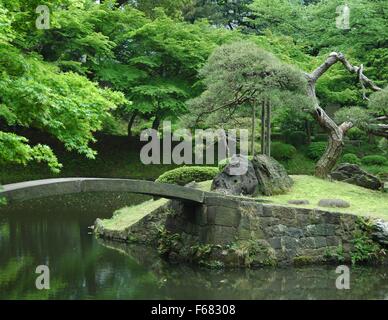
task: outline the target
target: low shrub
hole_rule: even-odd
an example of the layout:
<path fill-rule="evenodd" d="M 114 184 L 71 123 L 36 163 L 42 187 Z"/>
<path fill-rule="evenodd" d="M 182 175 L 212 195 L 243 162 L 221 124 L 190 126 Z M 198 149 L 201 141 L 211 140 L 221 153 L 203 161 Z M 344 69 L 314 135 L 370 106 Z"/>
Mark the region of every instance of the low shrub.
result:
<path fill-rule="evenodd" d="M 290 160 L 282 162 L 288 173 L 288 174 L 293 175 L 313 175 L 315 170 L 315 162 L 307 157 L 303 154 L 302 153 L 298 153 Z"/>
<path fill-rule="evenodd" d="M 387 159 L 385 156 L 379 155 L 370 155 L 362 158 L 361 160 L 364 165 L 384 165 L 387 163 Z"/>
<path fill-rule="evenodd" d="M 188 167 L 184 166 L 179 168 L 168 171 L 161 175 L 156 181 L 157 182 L 164 183 L 175 184 L 183 186 L 193 181 L 200 182 L 214 179 L 214 178 L 219 172 L 218 167 L 202 167 L 196 166 Z"/>
<path fill-rule="evenodd" d="M 378 148 L 381 150 L 384 155 L 388 156 L 388 139 L 386 138 L 382 138 L 378 143 Z"/>
<path fill-rule="evenodd" d="M 293 145 L 287 144 L 280 142 L 273 142 L 271 145 L 271 156 L 277 160 L 281 161 L 282 160 L 291 160 L 295 155 L 297 151 L 295 147 Z"/>
<path fill-rule="evenodd" d="M 304 145 L 308 144 L 307 143 L 308 138 L 306 133 L 302 131 L 293 131 L 295 132 L 291 132 L 286 138 L 286 142 L 296 147 Z"/>
<path fill-rule="evenodd" d="M 358 158 L 357 155 L 356 155 L 352 153 L 346 153 L 348 154 L 344 154 L 342 158 L 340 163 L 348 163 L 352 164 L 361 165 L 361 159 Z"/>
<path fill-rule="evenodd" d="M 324 134 L 317 134 L 313 137 L 313 141 L 316 142 L 326 142 L 328 139 L 328 135 L 323 133 Z"/>
<path fill-rule="evenodd" d="M 362 130 L 356 127 L 352 127 L 347 133 L 347 137 L 351 140 L 363 140 L 367 139 L 367 134 Z"/>
<path fill-rule="evenodd" d="M 325 142 L 313 142 L 308 146 L 307 151 L 307 155 L 310 159 L 315 160 L 317 160 L 321 158 L 325 151 L 327 146 L 327 143 Z"/>

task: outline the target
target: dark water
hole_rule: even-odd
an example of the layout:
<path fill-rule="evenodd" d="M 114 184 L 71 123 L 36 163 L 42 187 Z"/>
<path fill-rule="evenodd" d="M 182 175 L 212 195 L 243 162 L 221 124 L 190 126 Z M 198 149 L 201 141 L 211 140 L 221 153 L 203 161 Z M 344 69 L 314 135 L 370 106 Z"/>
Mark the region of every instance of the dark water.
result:
<path fill-rule="evenodd" d="M 336 275 L 334 267 L 316 267 L 285 269 L 214 271 L 181 265 L 171 265 L 159 259 L 154 249 L 106 242 L 95 239 L 88 228 L 96 218 L 110 217 L 112 212 L 126 203 L 139 203 L 147 198 L 133 195 L 102 194 L 65 197 L 25 203 L 20 205 L 0 209 L 0 299 L 388 299 L 388 271 L 386 267 L 365 267 L 351 268 L 350 290 L 337 290 L 335 286 Z M 47 265 L 50 269 L 50 290 L 37 290 L 35 286 L 36 275 L 35 270 L 38 265 Z"/>

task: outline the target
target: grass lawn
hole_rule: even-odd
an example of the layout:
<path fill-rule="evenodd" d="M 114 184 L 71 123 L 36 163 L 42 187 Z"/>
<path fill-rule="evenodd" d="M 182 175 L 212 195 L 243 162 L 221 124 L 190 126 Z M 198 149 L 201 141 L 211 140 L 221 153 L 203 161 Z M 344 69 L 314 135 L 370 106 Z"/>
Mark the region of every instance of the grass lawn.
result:
<path fill-rule="evenodd" d="M 380 191 L 375 191 L 345 183 L 335 181 L 331 182 L 314 177 L 305 175 L 293 175 L 292 178 L 295 182 L 290 192 L 286 194 L 268 197 L 260 196 L 260 198 L 279 204 L 292 206 L 288 204 L 288 200 L 309 200 L 310 205 L 296 206 L 293 207 L 314 208 L 318 208 L 324 210 L 340 212 L 351 213 L 358 215 L 369 216 L 388 220 L 388 193 L 384 193 Z M 318 207 L 318 202 L 322 199 L 341 199 L 347 201 L 352 205 L 348 208 L 326 208 Z M 201 190 L 210 191 L 211 181 L 207 181 L 198 184 Z"/>
<path fill-rule="evenodd" d="M 113 217 L 110 219 L 103 220 L 103 224 L 105 228 L 112 230 L 121 231 L 137 222 L 143 218 L 143 217 L 152 212 L 161 206 L 165 205 L 169 201 L 163 198 L 156 200 L 150 200 L 134 206 L 129 207 L 125 207 L 115 212 Z"/>

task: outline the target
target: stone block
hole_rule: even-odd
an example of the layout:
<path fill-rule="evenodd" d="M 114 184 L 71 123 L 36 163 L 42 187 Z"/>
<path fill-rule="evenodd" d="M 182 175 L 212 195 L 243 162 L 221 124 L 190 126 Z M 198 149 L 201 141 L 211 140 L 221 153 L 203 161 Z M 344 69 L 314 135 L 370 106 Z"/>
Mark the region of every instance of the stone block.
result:
<path fill-rule="evenodd" d="M 315 242 L 315 238 L 311 237 L 307 237 L 299 240 L 300 247 L 304 249 L 314 249 L 316 246 Z"/>
<path fill-rule="evenodd" d="M 281 238 L 279 237 L 274 237 L 276 238 L 272 238 L 268 239 L 268 242 L 273 249 L 278 250 L 282 248 L 281 242 Z"/>
<path fill-rule="evenodd" d="M 239 225 L 240 221 L 240 213 L 238 209 L 231 208 L 218 206 L 209 206 L 207 209 L 207 223 L 210 225 L 216 225 L 223 226 L 236 227 Z"/>
<path fill-rule="evenodd" d="M 320 237 L 315 237 L 315 240 L 316 248 L 320 248 L 325 247 L 327 246 L 327 242 L 325 237 L 319 236 Z"/>
<path fill-rule="evenodd" d="M 223 245 L 230 244 L 234 242 L 238 236 L 236 228 L 232 227 L 224 226 L 212 225 L 214 226 L 208 226 L 206 230 L 206 243 L 217 245 Z"/>
<path fill-rule="evenodd" d="M 286 231 L 286 234 L 291 237 L 296 238 L 300 238 L 304 236 L 304 233 L 302 229 L 297 228 L 293 227 L 289 227 Z"/>

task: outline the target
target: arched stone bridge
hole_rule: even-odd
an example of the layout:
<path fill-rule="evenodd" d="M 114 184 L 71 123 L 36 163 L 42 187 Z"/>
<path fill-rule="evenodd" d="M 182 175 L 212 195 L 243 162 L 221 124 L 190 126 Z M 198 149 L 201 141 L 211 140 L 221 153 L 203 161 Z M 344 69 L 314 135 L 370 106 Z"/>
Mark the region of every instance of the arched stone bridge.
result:
<path fill-rule="evenodd" d="M 0 187 L 0 196 L 6 197 L 9 203 L 10 203 L 61 195 L 94 192 L 124 192 L 141 194 L 179 200 L 195 204 L 204 204 L 224 201 L 228 198 L 235 201 L 236 197 L 226 197 L 212 192 L 206 192 L 193 188 L 142 180 L 95 178 L 62 178 L 58 179 L 53 179 L 39 180 L 10 184 Z"/>

